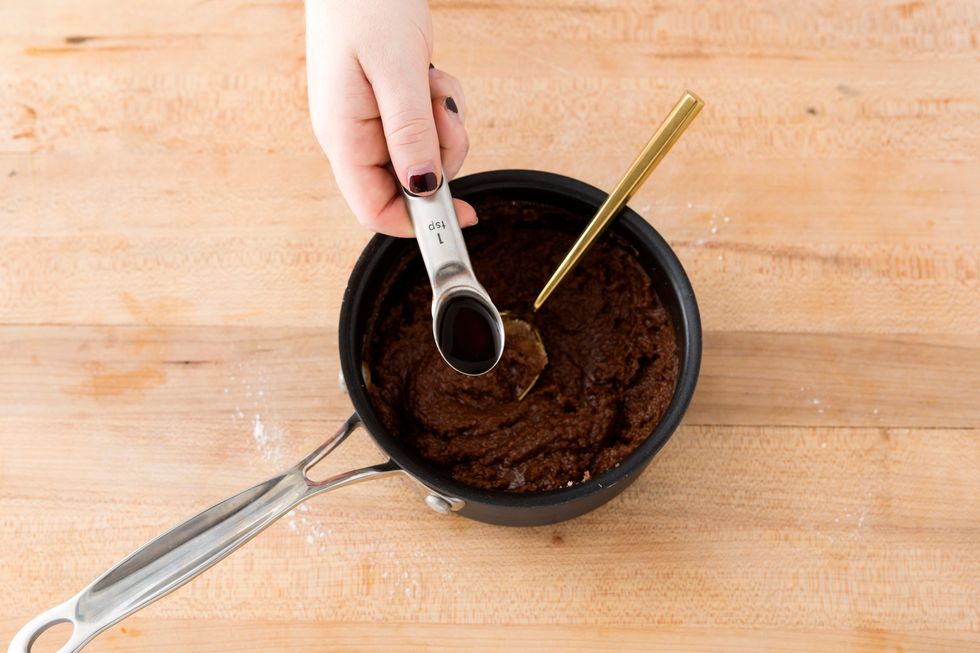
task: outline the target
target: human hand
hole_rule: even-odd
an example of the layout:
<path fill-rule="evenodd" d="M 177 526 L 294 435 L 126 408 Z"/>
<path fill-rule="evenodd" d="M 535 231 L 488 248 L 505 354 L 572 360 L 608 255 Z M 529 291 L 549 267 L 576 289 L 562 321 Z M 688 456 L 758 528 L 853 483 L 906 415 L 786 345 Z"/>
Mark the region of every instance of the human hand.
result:
<path fill-rule="evenodd" d="M 398 183 L 418 195 L 429 195 L 437 189 L 444 175 L 453 177 L 461 166 L 468 149 L 468 139 L 463 123 L 466 110 L 461 84 L 454 76 L 430 66 L 433 39 L 431 20 L 426 0 L 306 0 L 306 41 L 309 105 L 315 135 L 330 161 L 338 186 L 360 223 L 372 230 L 395 236 L 410 236 L 414 234 Z M 461 227 L 477 223 L 474 208 L 460 200 L 453 200 Z"/>

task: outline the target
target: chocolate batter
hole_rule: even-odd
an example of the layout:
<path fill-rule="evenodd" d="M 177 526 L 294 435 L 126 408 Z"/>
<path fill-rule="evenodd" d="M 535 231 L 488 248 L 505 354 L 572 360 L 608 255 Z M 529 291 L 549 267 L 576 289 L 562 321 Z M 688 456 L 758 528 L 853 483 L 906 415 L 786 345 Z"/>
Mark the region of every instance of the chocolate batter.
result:
<path fill-rule="evenodd" d="M 678 371 L 674 329 L 646 274 L 627 245 L 607 231 L 532 319 L 541 334 L 549 362 L 524 400 L 516 400 L 533 359 L 526 344 L 507 342 L 501 361 L 492 372 L 475 378 L 457 373 L 442 360 L 432 339 L 431 290 L 421 264 L 408 265 L 391 283 L 367 332 L 365 354 L 370 378 L 369 395 L 382 420 L 393 435 L 410 443 L 422 456 L 460 482 L 477 487 L 525 492 L 562 488 L 615 466 L 649 436 L 672 398 Z M 476 206 L 481 225 L 465 233 L 474 271 L 500 310 L 527 315 L 536 295 L 574 241 L 588 217 L 535 203 L 488 199 Z"/>

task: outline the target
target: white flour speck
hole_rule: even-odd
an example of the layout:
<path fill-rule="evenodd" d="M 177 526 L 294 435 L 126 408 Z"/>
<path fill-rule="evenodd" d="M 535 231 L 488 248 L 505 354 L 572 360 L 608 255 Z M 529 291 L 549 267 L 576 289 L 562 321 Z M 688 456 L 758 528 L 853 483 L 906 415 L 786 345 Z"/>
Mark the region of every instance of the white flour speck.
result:
<path fill-rule="evenodd" d="M 277 464 L 281 464 L 284 457 L 282 449 L 283 432 L 281 428 L 275 425 L 266 425 L 262 420 L 260 414 L 255 414 L 253 420 L 253 429 L 252 436 L 257 448 L 263 457 Z"/>
<path fill-rule="evenodd" d="M 250 433 L 254 447 L 259 454 L 277 468 L 283 468 L 290 462 L 287 458 L 286 440 L 288 433 L 279 421 L 278 414 L 268 372 L 261 368 L 256 368 L 247 363 L 240 363 L 238 374 L 230 378 L 240 380 L 241 386 L 234 386 L 234 392 L 239 404 L 235 406 L 234 413 L 238 419 L 250 419 L 252 427 Z M 287 513 L 285 522 L 289 532 L 302 539 L 308 545 L 322 552 L 334 545 L 327 537 L 333 533 L 331 529 L 325 528 L 320 519 L 312 513 L 307 505 L 299 505 Z M 233 392 L 231 387 L 226 392 Z"/>
<path fill-rule="evenodd" d="M 822 442 L 820 446 L 822 447 L 820 448 L 825 448 L 827 447 L 827 443 L 826 442 Z"/>
<path fill-rule="evenodd" d="M 264 426 L 261 420 L 261 416 L 257 413 L 254 417 L 253 439 L 257 442 L 260 447 L 264 446 L 269 442 L 265 432 Z"/>
<path fill-rule="evenodd" d="M 725 216 L 724 215 L 723 220 L 726 223 L 730 223 L 731 221 L 731 217 L 729 216 Z"/>

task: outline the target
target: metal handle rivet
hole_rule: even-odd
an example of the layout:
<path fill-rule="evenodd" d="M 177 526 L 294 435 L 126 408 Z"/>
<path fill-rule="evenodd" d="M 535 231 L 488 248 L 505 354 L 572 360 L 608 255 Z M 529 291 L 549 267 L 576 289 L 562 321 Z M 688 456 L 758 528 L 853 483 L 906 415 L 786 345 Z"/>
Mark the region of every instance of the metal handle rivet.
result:
<path fill-rule="evenodd" d="M 452 512 L 452 506 L 447 500 L 434 494 L 430 494 L 426 496 L 425 501 L 429 508 L 440 514 L 448 514 Z"/>

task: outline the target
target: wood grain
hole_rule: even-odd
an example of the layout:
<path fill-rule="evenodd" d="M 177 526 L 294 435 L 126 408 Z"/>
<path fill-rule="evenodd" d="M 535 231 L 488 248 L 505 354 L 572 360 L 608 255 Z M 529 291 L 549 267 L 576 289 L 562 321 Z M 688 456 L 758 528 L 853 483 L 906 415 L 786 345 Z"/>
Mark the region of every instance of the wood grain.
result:
<path fill-rule="evenodd" d="M 705 97 L 708 107 L 632 204 L 673 244 L 695 286 L 706 332 L 701 381 L 683 426 L 632 489 L 594 513 L 555 527 L 506 530 L 425 510 L 420 489 L 402 478 L 357 485 L 299 509 L 215 569 L 94 641 L 93 651 L 419 651 L 423 650 L 964 651 L 980 648 L 980 85 L 980 7 L 974 2 L 627 2 L 623 0 L 433 0 L 437 65 L 463 79 L 472 149 L 463 172 L 522 167 L 552 170 L 608 189 L 685 86 Z M 337 384 L 337 317 L 347 275 L 369 235 L 353 221 L 311 133 L 306 112 L 303 7 L 300 0 L 136 2 L 0 2 L 0 399 L 0 641 L 164 528 L 292 463 L 322 440 L 351 410 Z M 335 471 L 381 459 L 362 431 L 324 463 Z"/>
<path fill-rule="evenodd" d="M 970 632 L 980 597 L 975 543 L 980 534 L 980 500 L 973 490 L 980 446 L 972 430 L 938 429 L 684 426 L 633 489 L 600 510 L 567 524 L 525 529 L 493 527 L 458 519 L 445 520 L 423 508 L 422 491 L 403 479 L 360 485 L 309 504 L 188 588 L 147 610 L 146 616 L 291 620 L 297 614 L 328 621 L 523 624 L 546 623 L 717 625 L 727 627 L 839 627 L 904 631 L 928 630 L 939 624 L 953 632 Z M 45 596 L 20 597 L 15 585 L 55 578 L 66 588 L 78 587 L 152 534 L 299 458 L 334 424 L 280 419 L 258 407 L 239 418 L 185 420 L 163 416 L 155 419 L 85 422 L 61 419 L 3 420 L 11 471 L 6 478 L 8 517 L 18 528 L 4 530 L 0 543 L 21 580 L 0 590 L 4 599 L 25 617 L 42 607 Z M 359 436 L 330 464 L 342 468 L 378 458 L 367 438 Z M 58 457 L 37 443 L 39 433 L 61 435 Z M 36 539 L 29 551 L 16 545 L 26 530 Z M 253 437 L 259 422 L 269 443 Z M 57 510 L 60 521 L 36 517 Z M 226 594 L 242 591 L 240 602 Z"/>
<path fill-rule="evenodd" d="M 506 643 L 502 642 L 500 625 L 470 625 L 465 630 L 451 625 L 400 623 L 371 624 L 294 621 L 287 625 L 276 622 L 260 621 L 243 624 L 227 620 L 210 620 L 203 623 L 177 619 L 159 619 L 149 622 L 136 617 L 133 625 L 117 627 L 101 637 L 116 651 L 146 652 L 149 640 L 159 642 L 160 650 L 178 648 L 189 653 L 212 651 L 216 649 L 256 653 L 274 650 L 334 650 L 383 653 L 425 650 L 472 651 L 479 653 L 524 650 L 552 652 L 589 653 L 593 651 L 664 650 L 691 653 L 751 653 L 762 649 L 779 653 L 842 651 L 918 651 L 939 647 L 953 653 L 975 651 L 975 643 L 967 639 L 952 639 L 942 633 L 829 632 L 817 629 L 774 630 L 743 628 L 725 630 L 701 627 L 615 625 L 610 626 L 568 625 L 507 625 Z M 199 641 L 189 641 L 181 633 L 189 629 L 201 634 Z"/>
<path fill-rule="evenodd" d="M 101 415 L 139 419 L 166 414 L 187 419 L 225 417 L 250 408 L 273 407 L 282 418 L 342 421 L 351 405 L 338 388 L 337 328 L 267 327 L 194 327 L 162 325 L 168 316 L 179 315 L 182 305 L 162 303 L 135 312 L 155 311 L 161 323 L 138 326 L 0 326 L 0 412 L 10 417 L 33 419 Z M 980 343 L 975 336 L 825 334 L 717 331 L 706 333 L 701 378 L 685 423 L 698 425 L 883 426 L 974 428 L 980 419 Z"/>

